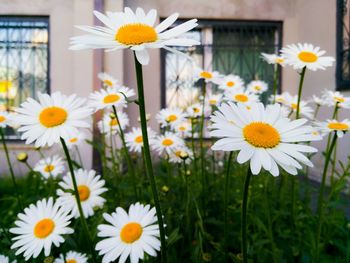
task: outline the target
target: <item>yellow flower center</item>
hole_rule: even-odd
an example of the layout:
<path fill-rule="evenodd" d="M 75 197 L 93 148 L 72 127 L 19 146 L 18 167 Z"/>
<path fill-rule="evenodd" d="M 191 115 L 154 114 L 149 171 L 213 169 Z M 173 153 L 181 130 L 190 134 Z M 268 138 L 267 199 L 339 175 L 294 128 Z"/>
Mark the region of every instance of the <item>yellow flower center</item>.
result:
<path fill-rule="evenodd" d="M 255 86 L 254 89 L 258 91 L 262 90 L 261 89 L 261 87 L 259 86 Z"/>
<path fill-rule="evenodd" d="M 179 126 L 179 128 L 177 128 L 181 131 L 185 131 L 186 129 L 186 127 L 184 126 Z"/>
<path fill-rule="evenodd" d="M 170 146 L 174 143 L 173 140 L 172 140 L 168 138 L 167 138 L 163 140 L 162 143 L 164 146 Z"/>
<path fill-rule="evenodd" d="M 50 128 L 58 126 L 62 124 L 67 120 L 68 114 L 66 110 L 60 107 L 52 106 L 53 107 L 48 107 L 42 110 L 39 116 L 39 120 L 42 125 L 48 128 Z"/>
<path fill-rule="evenodd" d="M 140 136 L 138 136 L 135 138 L 135 142 L 138 143 L 142 143 L 143 142 L 143 138 L 140 134 Z"/>
<path fill-rule="evenodd" d="M 236 84 L 232 81 L 229 81 L 225 84 L 229 87 L 232 87 Z"/>
<path fill-rule="evenodd" d="M 274 127 L 267 123 L 259 122 L 252 122 L 244 127 L 243 130 L 243 135 L 246 141 L 252 145 L 259 148 L 272 148 L 276 146 L 280 143 L 280 135 L 279 133 Z"/>
<path fill-rule="evenodd" d="M 78 262 L 74 259 L 68 259 L 67 258 L 66 263 L 76 263 Z"/>
<path fill-rule="evenodd" d="M 276 98 L 276 102 L 280 103 L 284 103 L 287 101 L 285 99 L 281 98 Z"/>
<path fill-rule="evenodd" d="M 123 227 L 120 233 L 120 237 L 122 241 L 129 244 L 134 242 L 138 240 L 141 236 L 143 232 L 142 226 L 138 223 L 134 222 L 130 222 L 132 223 L 129 223 L 124 226 Z"/>
<path fill-rule="evenodd" d="M 295 110 L 297 109 L 297 104 L 296 103 L 292 103 L 291 106 L 292 109 Z"/>
<path fill-rule="evenodd" d="M 248 100 L 248 96 L 247 96 L 243 94 L 237 94 L 236 96 L 235 94 L 235 98 L 234 96 L 235 100 L 237 100 L 239 102 L 247 102 Z"/>
<path fill-rule="evenodd" d="M 105 95 L 103 102 L 106 104 L 112 103 L 116 102 L 120 100 L 120 96 L 116 94 L 110 94 L 106 96 Z"/>
<path fill-rule="evenodd" d="M 34 235 L 38 238 L 43 239 L 50 235 L 53 231 L 55 227 L 55 224 L 53 220 L 48 218 L 44 218 L 46 219 L 43 219 L 36 224 L 34 228 Z"/>
<path fill-rule="evenodd" d="M 179 151 L 175 151 L 175 155 L 178 157 L 182 157 L 181 156 L 182 151 L 180 149 Z"/>
<path fill-rule="evenodd" d="M 348 130 L 349 128 L 349 126 L 347 124 L 339 122 L 333 122 L 328 124 L 328 128 L 334 130 Z"/>
<path fill-rule="evenodd" d="M 78 141 L 78 137 L 77 139 L 76 137 L 69 140 L 71 143 L 74 143 Z"/>
<path fill-rule="evenodd" d="M 5 121 L 7 119 L 5 117 L 0 115 L 0 123 Z"/>
<path fill-rule="evenodd" d="M 139 23 L 133 23 L 135 24 L 130 24 L 120 27 L 115 36 L 115 40 L 125 45 L 139 45 L 145 43 L 149 43 L 154 42 L 158 39 L 157 33 L 154 29 L 154 28 L 148 25 Z"/>
<path fill-rule="evenodd" d="M 1 81 L 0 82 L 0 93 L 5 93 L 9 91 L 13 84 L 12 85 L 12 81 L 7 80 L 3 80 Z"/>
<path fill-rule="evenodd" d="M 200 73 L 200 75 L 202 78 L 209 79 L 213 77 L 212 73 L 211 73 L 207 71 L 204 71 Z"/>
<path fill-rule="evenodd" d="M 54 170 L 55 167 L 52 165 L 51 164 L 47 165 L 44 169 L 44 171 L 48 173 Z"/>
<path fill-rule="evenodd" d="M 317 55 L 312 52 L 307 51 L 303 51 L 298 54 L 298 58 L 302 61 L 307 63 L 311 63 L 317 61 L 318 57 Z"/>
<path fill-rule="evenodd" d="M 199 113 L 200 111 L 200 109 L 196 107 L 193 107 L 194 114 L 195 113 Z"/>
<path fill-rule="evenodd" d="M 112 119 L 111 120 L 109 124 L 111 126 L 117 126 L 118 125 L 118 121 L 114 118 Z"/>
<path fill-rule="evenodd" d="M 103 83 L 108 86 L 113 86 L 113 85 L 112 81 L 111 81 L 107 79 L 102 81 L 104 82 Z"/>
<path fill-rule="evenodd" d="M 336 97 L 335 95 L 334 99 L 335 101 L 340 103 L 345 102 L 345 99 L 341 97 Z"/>
<path fill-rule="evenodd" d="M 280 64 L 284 62 L 285 60 L 282 58 L 276 58 L 275 61 L 275 63 Z"/>
<path fill-rule="evenodd" d="M 88 186 L 84 185 L 80 185 L 78 186 L 78 190 L 79 196 L 81 201 L 85 201 L 89 198 L 90 194 L 90 190 Z"/>
<path fill-rule="evenodd" d="M 218 100 L 212 99 L 210 99 L 209 102 L 210 105 L 216 105 L 217 101 Z"/>
<path fill-rule="evenodd" d="M 178 118 L 176 115 L 172 114 L 170 115 L 166 118 L 167 123 L 168 122 L 173 122 L 177 120 Z"/>

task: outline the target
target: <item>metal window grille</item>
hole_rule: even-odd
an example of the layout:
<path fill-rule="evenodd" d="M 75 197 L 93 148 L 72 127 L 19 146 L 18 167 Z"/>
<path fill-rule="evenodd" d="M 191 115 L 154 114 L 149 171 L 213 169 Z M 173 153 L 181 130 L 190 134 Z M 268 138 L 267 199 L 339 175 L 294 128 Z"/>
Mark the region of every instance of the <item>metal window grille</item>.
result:
<path fill-rule="evenodd" d="M 28 97 L 36 98 L 37 92 L 49 92 L 49 17 L 4 16 L 0 16 L 0 110 L 12 111 L 14 107 L 18 106 Z M 18 139 L 18 134 L 11 128 L 7 128 L 6 133 L 8 139 Z"/>
<path fill-rule="evenodd" d="M 223 74 L 235 74 L 241 76 L 247 83 L 253 80 L 259 79 L 268 82 L 272 90 L 274 71 L 273 67 L 265 62 L 261 59 L 261 52 L 272 53 L 278 53 L 281 47 L 282 39 L 282 22 L 246 21 L 200 21 L 199 29 L 188 33 L 190 37 L 198 40 L 202 44 L 197 46 L 188 48 L 177 48 L 192 57 L 196 64 L 206 70 L 218 71 Z M 167 51 L 162 51 L 162 68 L 164 69 L 161 82 L 162 88 L 162 107 L 171 106 L 177 106 L 184 107 L 191 103 L 199 94 L 200 83 L 194 83 L 193 78 L 193 67 L 189 61 L 182 57 Z"/>
<path fill-rule="evenodd" d="M 337 15 L 336 17 L 337 21 L 336 25 L 337 29 L 336 31 L 337 37 L 337 53 L 336 58 L 337 56 L 336 69 L 336 82 L 338 90 L 349 90 L 350 88 L 350 30 L 349 32 L 350 26 L 350 14 L 349 12 L 350 4 L 348 0 L 337 0 Z"/>

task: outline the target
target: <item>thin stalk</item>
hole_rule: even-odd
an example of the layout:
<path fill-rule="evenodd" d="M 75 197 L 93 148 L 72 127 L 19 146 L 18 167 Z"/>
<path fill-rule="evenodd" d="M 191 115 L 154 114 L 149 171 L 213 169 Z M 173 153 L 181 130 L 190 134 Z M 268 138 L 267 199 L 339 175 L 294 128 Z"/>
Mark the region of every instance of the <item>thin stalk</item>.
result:
<path fill-rule="evenodd" d="M 76 152 L 78 156 L 78 157 L 81 167 L 83 167 L 83 164 L 81 154 L 78 146 L 77 145 L 73 146 L 75 147 Z"/>
<path fill-rule="evenodd" d="M 15 175 L 12 166 L 11 161 L 9 155 L 8 149 L 6 143 L 4 134 L 3 129 L 4 128 L 0 127 L 0 134 L 3 146 L 5 152 L 6 158 L 9 168 L 10 173 L 14 188 L 15 192 L 18 202 L 20 210 L 23 210 L 23 207 L 19 192 L 18 191 L 18 187 L 16 181 Z"/>
<path fill-rule="evenodd" d="M 197 174 L 197 160 L 195 148 L 194 133 L 195 132 L 194 127 L 194 120 L 195 119 L 191 118 L 191 145 L 194 159 L 193 164 L 193 169 L 194 167 L 193 172 L 194 170 Z"/>
<path fill-rule="evenodd" d="M 146 171 L 149 178 L 156 210 L 156 211 L 160 233 L 161 245 L 161 262 L 167 262 L 167 252 L 164 226 L 161 208 L 158 194 L 154 175 L 153 170 L 151 157 L 149 144 L 148 137 L 147 125 L 145 104 L 144 93 L 143 80 L 142 65 L 138 61 L 134 52 L 135 67 L 137 82 L 138 92 L 139 110 L 140 116 L 143 141 L 144 157 L 145 157 Z"/>
<path fill-rule="evenodd" d="M 274 105 L 275 101 L 277 93 L 277 87 L 278 71 L 278 64 L 275 64 L 274 67 L 274 75 L 273 90 L 273 103 Z"/>
<path fill-rule="evenodd" d="M 95 257 L 95 252 L 92 240 L 90 235 L 88 226 L 82 209 L 80 198 L 79 194 L 76 180 L 72 161 L 66 144 L 63 138 L 61 136 L 60 140 L 67 159 L 68 164 L 73 184 L 74 190 L 75 200 L 76 198 L 79 213 L 81 221 L 87 240 L 90 247 L 91 257 L 92 255 L 93 262 L 96 262 Z"/>
<path fill-rule="evenodd" d="M 233 152 L 231 151 L 229 155 L 227 165 L 225 178 L 224 193 L 224 244 L 225 258 L 225 262 L 227 262 L 228 256 L 228 210 L 228 198 L 229 180 L 231 164 L 232 160 Z"/>
<path fill-rule="evenodd" d="M 334 133 L 332 141 L 328 150 L 326 154 L 325 163 L 323 171 L 321 184 L 318 199 L 318 204 L 317 211 L 318 219 L 316 233 L 316 254 L 315 259 L 317 259 L 313 262 L 319 262 L 319 259 L 318 261 L 320 255 L 319 246 L 321 233 L 323 221 L 323 208 L 324 196 L 323 198 L 325 188 L 327 172 L 331 157 L 332 152 L 336 144 L 337 139 L 337 135 L 338 134 Z"/>
<path fill-rule="evenodd" d="M 302 91 L 304 79 L 306 70 L 306 65 L 302 70 L 300 74 L 300 79 L 298 91 L 297 109 L 296 112 L 296 119 L 299 119 L 300 111 L 300 103 L 302 95 Z"/>
<path fill-rule="evenodd" d="M 241 224 L 242 245 L 242 247 L 243 263 L 247 263 L 248 261 L 247 248 L 247 207 L 248 199 L 249 185 L 252 174 L 250 168 L 251 167 L 248 167 L 247 174 L 245 178 L 244 184 L 243 195 L 242 205 Z"/>
<path fill-rule="evenodd" d="M 126 143 L 125 139 L 124 132 L 121 126 L 117 112 L 116 108 L 114 105 L 112 106 L 115 117 L 118 124 L 119 129 L 119 133 L 122 143 L 125 157 L 127 161 L 128 169 L 129 176 L 130 176 L 133 182 L 134 193 L 136 197 L 138 196 L 137 193 L 136 182 L 134 166 L 130 157 Z"/>
<path fill-rule="evenodd" d="M 206 84 L 205 80 L 203 80 L 202 95 L 202 110 L 200 122 L 200 138 L 199 136 L 200 144 L 200 158 L 201 172 L 202 190 L 203 208 L 205 204 L 204 196 L 205 198 L 204 190 L 206 185 L 205 172 L 205 162 L 204 158 L 205 154 L 204 143 L 203 145 L 204 139 L 204 131 L 205 113 L 204 115 L 205 107 L 206 88 Z"/>

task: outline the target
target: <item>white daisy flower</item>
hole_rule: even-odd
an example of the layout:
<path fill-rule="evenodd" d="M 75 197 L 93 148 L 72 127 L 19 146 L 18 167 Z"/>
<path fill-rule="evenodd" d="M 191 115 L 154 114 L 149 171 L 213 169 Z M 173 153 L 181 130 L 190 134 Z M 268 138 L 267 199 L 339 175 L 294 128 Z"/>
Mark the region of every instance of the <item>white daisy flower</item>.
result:
<path fill-rule="evenodd" d="M 340 108 L 350 108 L 350 97 L 345 97 L 344 95 L 337 91 L 333 91 L 325 90 L 322 96 L 323 100 L 324 100 L 325 104 L 331 107 L 335 107 L 336 106 Z"/>
<path fill-rule="evenodd" d="M 159 136 L 153 140 L 152 141 L 152 147 L 161 155 L 164 153 L 169 154 L 174 151 L 179 147 L 185 145 L 184 140 L 180 138 L 177 134 L 170 132 L 165 132 L 165 134 Z"/>
<path fill-rule="evenodd" d="M 108 108 L 112 108 L 110 107 L 114 106 L 117 108 L 127 107 L 127 102 L 124 95 L 121 91 L 123 91 L 119 88 L 113 87 L 108 87 L 105 89 L 101 89 L 91 94 L 90 93 L 90 98 L 89 105 L 97 111 L 98 110 Z"/>
<path fill-rule="evenodd" d="M 55 259 L 54 263 L 88 263 L 88 259 L 86 255 L 84 254 L 73 251 L 70 251 L 65 254 L 65 258 L 63 254 L 60 254 L 60 257 L 56 259 Z"/>
<path fill-rule="evenodd" d="M 59 92 L 56 92 L 51 95 L 38 93 L 39 102 L 29 97 L 20 107 L 16 109 L 17 114 L 13 116 L 13 121 L 17 124 L 23 126 L 18 129 L 18 131 L 23 133 L 21 138 L 26 140 L 27 145 L 28 144 L 35 142 L 35 147 L 51 146 L 55 143 L 60 143 L 60 136 L 66 141 L 78 135 L 79 133 L 79 128 L 89 128 L 92 110 L 84 106 L 85 100 L 77 97 L 75 94 L 68 96 L 63 95 Z"/>
<path fill-rule="evenodd" d="M 132 131 L 131 131 L 125 134 L 125 141 L 127 146 L 130 150 L 132 152 L 142 153 L 143 141 L 142 132 L 141 128 L 132 127 Z M 149 141 L 152 141 L 153 140 L 155 136 L 155 132 L 148 128 L 148 137 Z"/>
<path fill-rule="evenodd" d="M 185 138 L 191 136 L 192 128 L 191 122 L 190 120 L 186 120 L 182 122 L 177 124 L 174 128 L 175 133 L 178 134 L 181 138 Z"/>
<path fill-rule="evenodd" d="M 211 71 L 202 69 L 198 67 L 197 66 L 194 70 L 194 76 L 193 76 L 195 81 L 202 79 L 206 82 L 212 82 L 217 84 L 221 76 L 217 71 Z"/>
<path fill-rule="evenodd" d="M 160 110 L 160 111 L 156 116 L 156 118 L 158 122 L 163 128 L 166 127 L 170 126 L 173 127 L 179 123 L 179 122 L 183 122 L 186 116 L 186 114 L 179 108 L 167 108 Z"/>
<path fill-rule="evenodd" d="M 327 103 L 324 99 L 319 97 L 315 95 L 312 95 L 311 100 L 310 98 L 310 102 L 312 102 L 319 106 L 323 106 L 327 105 Z"/>
<path fill-rule="evenodd" d="M 71 38 L 71 45 L 70 49 L 74 50 L 103 48 L 111 51 L 128 48 L 134 51 L 139 62 L 143 65 L 149 64 L 149 55 L 147 49 L 163 48 L 176 53 L 180 53 L 169 46 L 189 46 L 201 44 L 198 41 L 181 36 L 197 26 L 197 19 L 193 19 L 167 30 L 177 19 L 179 14 L 175 13 L 168 17 L 155 27 L 154 26 L 157 19 L 157 11 L 153 9 L 146 14 L 142 8 L 137 8 L 135 14 L 129 7 L 125 7 L 123 12 L 107 12 L 106 15 L 94 10 L 94 15 L 106 26 L 76 26 L 89 34 Z"/>
<path fill-rule="evenodd" d="M 197 118 L 202 116 L 202 113 L 203 105 L 199 103 L 195 103 L 186 108 L 186 112 L 188 116 L 188 117 L 193 118 Z M 205 104 L 204 109 L 204 115 L 205 117 L 209 115 L 212 109 Z"/>
<path fill-rule="evenodd" d="M 319 69 L 324 69 L 331 66 L 335 60 L 333 57 L 328 56 L 323 56 L 326 52 L 320 49 L 320 47 L 315 47 L 311 44 L 304 43 L 304 44 L 299 43 L 297 44 L 293 44 L 286 47 L 282 48 L 281 52 L 286 61 L 287 64 L 292 65 L 294 69 L 301 69 L 305 67 L 310 70 L 315 71 Z"/>
<path fill-rule="evenodd" d="M 159 238 L 160 234 L 157 222 L 156 212 L 155 208 L 151 208 L 150 205 L 143 205 L 138 202 L 129 207 L 128 214 L 122 207 L 117 207 L 115 213 L 114 211 L 111 215 L 104 212 L 103 217 L 109 224 L 102 224 L 98 226 L 98 236 L 104 238 L 104 239 L 97 243 L 96 248 L 99 252 L 99 255 L 103 255 L 102 263 L 115 262 L 118 257 L 119 259 L 118 263 L 124 263 L 129 256 L 131 263 L 137 263 L 139 259 L 143 260 L 145 253 L 153 257 L 156 257 L 161 245 Z"/>
<path fill-rule="evenodd" d="M 87 218 L 94 215 L 94 207 L 102 208 L 106 200 L 99 195 L 107 191 L 107 188 L 104 188 L 105 182 L 100 175 L 96 175 L 96 172 L 93 170 L 87 170 L 79 169 L 74 172 L 76 179 L 79 195 L 83 211 L 85 218 Z M 67 190 L 74 190 L 71 174 L 67 172 L 67 175 L 63 177 L 63 181 L 58 184 L 62 189 L 57 190 L 58 199 L 57 200 L 61 205 L 63 209 L 70 213 L 76 218 L 80 217 L 77 203 L 75 197 L 74 193 L 67 192 Z"/>
<path fill-rule="evenodd" d="M 22 253 L 27 262 L 32 257 L 36 259 L 43 249 L 46 257 L 50 255 L 52 243 L 58 248 L 64 241 L 63 235 L 73 233 L 73 229 L 69 228 L 70 220 L 72 216 L 66 211 L 61 208 L 57 202 L 54 203 L 53 198 L 49 198 L 48 200 L 44 199 L 37 201 L 36 205 L 32 204 L 28 207 L 24 209 L 24 213 L 17 214 L 19 219 L 15 221 L 16 227 L 11 228 L 9 231 L 17 236 L 12 239 L 14 242 L 10 249 L 17 249 L 15 254 L 18 255 Z"/>
<path fill-rule="evenodd" d="M 0 111 L 0 128 L 4 128 L 9 125 L 11 125 L 11 121 L 14 115 L 15 114 L 10 113 L 6 111 Z"/>
<path fill-rule="evenodd" d="M 220 89 L 222 89 L 228 91 L 233 89 L 238 90 L 239 90 L 243 89 L 244 85 L 244 82 L 242 78 L 236 75 L 228 75 L 223 78 L 222 78 L 218 84 Z"/>
<path fill-rule="evenodd" d="M 288 115 L 293 114 L 291 113 L 296 113 L 297 109 L 298 96 L 297 95 L 293 96 L 289 93 L 288 92 L 284 92 L 284 93 L 278 96 L 278 98 L 276 95 L 276 102 L 277 102 L 285 106 L 289 109 L 289 111 Z M 301 100 L 299 106 L 299 113 L 303 116 L 308 118 L 311 119 L 313 118 L 314 110 L 312 107 L 308 106 L 308 102 Z"/>
<path fill-rule="evenodd" d="M 62 174 L 65 170 L 65 166 L 62 157 L 58 156 L 59 155 L 54 155 L 54 156 L 46 158 L 41 160 L 35 165 L 34 170 L 35 171 L 40 172 L 43 176 L 43 177 L 47 179 L 50 177 L 56 178 L 57 176 Z"/>
<path fill-rule="evenodd" d="M 267 91 L 268 89 L 268 84 L 266 82 L 259 80 L 253 80 L 255 81 L 251 81 L 247 86 L 247 90 L 254 94 L 261 94 Z"/>
<path fill-rule="evenodd" d="M 213 106 L 217 106 L 220 105 L 221 101 L 222 101 L 223 95 L 221 94 L 216 94 L 212 92 L 208 92 L 206 96 L 206 104 L 207 104 L 213 107 Z"/>
<path fill-rule="evenodd" d="M 266 61 L 269 64 L 277 64 L 283 66 L 285 66 L 286 62 L 283 56 L 279 56 L 275 54 L 273 54 L 261 53 L 261 56 L 265 62 Z"/>
<path fill-rule="evenodd" d="M 10 263 L 10 259 L 6 256 L 2 255 L 0 255 L 0 263 Z M 14 260 L 16 261 L 12 261 L 12 263 L 16 263 L 18 261 Z"/>
<path fill-rule="evenodd" d="M 303 126 L 308 121 L 305 119 L 291 120 L 281 115 L 281 108 L 279 104 L 269 105 L 265 108 L 262 103 L 252 104 L 249 111 L 244 105 L 229 103 L 225 106 L 219 106 L 220 115 L 228 120 L 233 119 L 234 125 L 220 124 L 213 119 L 214 124 L 210 127 L 212 130 L 209 135 L 221 138 L 212 146 L 212 150 L 233 151 L 239 151 L 237 158 L 237 163 L 244 163 L 250 160 L 250 168 L 253 174 L 258 174 L 262 167 L 274 176 L 279 175 L 278 165 L 287 172 L 296 176 L 297 170 L 302 168 L 299 162 L 312 167 L 313 165 L 307 157 L 301 153 L 317 152 L 317 149 L 313 147 L 296 143 L 315 140 L 315 136 L 311 135 L 312 130 L 312 126 Z M 220 116 L 218 114 L 213 115 Z"/>
<path fill-rule="evenodd" d="M 118 84 L 118 80 L 113 77 L 107 73 L 106 72 L 102 72 L 98 74 L 98 77 L 102 82 L 105 87 L 116 87 Z"/>
<path fill-rule="evenodd" d="M 119 133 L 119 127 L 117 119 L 115 118 L 113 113 L 105 113 L 103 119 L 97 123 L 97 125 L 101 133 L 108 135 L 106 136 L 114 135 L 118 133 Z M 121 111 L 117 111 L 118 117 L 119 122 L 122 129 L 124 130 L 129 124 L 129 119 L 127 114 Z"/>
<path fill-rule="evenodd" d="M 237 103 L 248 105 L 258 102 L 259 100 L 256 94 L 251 93 L 250 91 L 238 90 L 231 90 L 225 93 L 225 95 L 226 99 Z"/>
<path fill-rule="evenodd" d="M 184 159 L 186 163 L 190 163 L 193 158 L 193 152 L 187 147 L 183 145 L 177 148 L 169 154 L 169 162 L 174 163 L 183 163 Z"/>
<path fill-rule="evenodd" d="M 67 146 L 68 148 L 72 148 L 73 146 L 77 146 L 85 142 L 86 137 L 85 133 L 81 132 L 77 135 L 78 136 L 73 137 L 66 141 Z"/>
<path fill-rule="evenodd" d="M 315 124 L 319 130 L 323 135 L 332 132 L 336 132 L 336 133 L 339 138 L 343 137 L 344 134 L 350 130 L 350 121 L 347 119 L 342 120 L 344 121 L 332 120 L 328 120 L 325 122 L 316 122 Z"/>

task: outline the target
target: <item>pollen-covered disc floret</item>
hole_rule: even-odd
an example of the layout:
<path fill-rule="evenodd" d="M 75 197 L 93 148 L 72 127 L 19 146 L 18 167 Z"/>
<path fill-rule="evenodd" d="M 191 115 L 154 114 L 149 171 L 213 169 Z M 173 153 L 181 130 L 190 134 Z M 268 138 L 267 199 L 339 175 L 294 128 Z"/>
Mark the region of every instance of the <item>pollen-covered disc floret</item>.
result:
<path fill-rule="evenodd" d="M 58 203 L 53 201 L 53 198 L 49 198 L 48 200 L 44 199 L 38 201 L 35 205 L 33 204 L 24 209 L 24 213 L 18 214 L 18 220 L 14 221 L 16 226 L 8 230 L 16 236 L 12 239 L 14 243 L 12 244 L 11 248 L 16 250 L 16 255 L 23 254 L 27 262 L 32 257 L 37 258 L 44 249 L 44 256 L 50 256 L 51 248 L 53 244 L 58 248 L 64 241 L 63 235 L 73 233 L 73 229 L 69 228 L 70 220 L 72 216 L 66 211 L 60 207 Z"/>
<path fill-rule="evenodd" d="M 66 253 L 64 254 L 66 255 L 60 254 L 59 258 L 56 258 L 54 262 L 55 263 L 88 263 L 88 259 L 86 255 L 84 254 L 73 251 L 70 251 Z"/>
<path fill-rule="evenodd" d="M 117 207 L 115 212 L 111 214 L 104 213 L 103 216 L 108 224 L 102 224 L 98 226 L 98 236 L 104 239 L 96 244 L 96 250 L 99 251 L 99 255 L 103 255 L 102 263 L 116 262 L 116 259 L 119 258 L 119 263 L 124 263 L 129 256 L 130 262 L 135 263 L 144 259 L 144 255 L 145 253 L 151 256 L 155 257 L 160 249 L 161 244 L 159 240 L 159 228 L 157 223 L 156 210 L 148 205 L 143 205 L 139 203 L 130 205 L 128 213 L 122 207 Z"/>
<path fill-rule="evenodd" d="M 77 169 L 75 173 L 79 196 L 81 203 L 84 215 L 86 218 L 94 215 L 94 209 L 98 208 L 102 208 L 106 200 L 100 195 L 108 190 L 104 186 L 105 182 L 100 175 L 96 175 L 96 172 L 93 170 L 89 170 Z M 58 185 L 63 189 L 57 189 L 57 194 L 59 197 L 57 201 L 62 205 L 63 209 L 69 212 L 76 218 L 80 217 L 77 204 L 76 199 L 74 194 L 67 191 L 68 190 L 74 190 L 72 179 L 69 172 Z"/>
<path fill-rule="evenodd" d="M 128 99 L 136 94 L 135 93 L 134 91 L 126 87 L 119 87 L 121 88 L 113 87 L 108 87 L 105 89 L 101 89 L 91 94 L 90 97 L 89 105 L 97 111 L 98 110 L 108 108 L 112 108 L 113 105 L 117 108 L 127 107 L 127 103 L 126 98 Z"/>
<path fill-rule="evenodd" d="M 305 126 L 306 119 L 291 120 L 283 116 L 280 104 L 269 105 L 265 108 L 261 103 L 253 103 L 249 110 L 243 105 L 237 105 L 233 103 L 223 103 L 211 118 L 212 122 L 210 136 L 221 138 L 212 146 L 212 150 L 233 151 L 239 151 L 237 158 L 238 163 L 244 163 L 250 160 L 250 167 L 253 174 L 258 174 L 263 168 L 275 176 L 279 175 L 278 165 L 290 174 L 297 175 L 297 170 L 302 168 L 301 163 L 309 166 L 313 166 L 311 162 L 303 153 L 317 152 L 316 148 L 306 145 L 295 143 L 317 140 L 321 138 L 312 135 L 313 129 L 311 126 Z"/>
<path fill-rule="evenodd" d="M 35 165 L 34 170 L 35 171 L 40 172 L 44 178 L 48 179 L 50 177 L 56 178 L 57 176 L 62 174 L 65 170 L 64 160 L 60 156 L 56 155 L 41 160 Z"/>
<path fill-rule="evenodd" d="M 319 69 L 324 69 L 333 65 L 333 62 L 336 60 L 332 57 L 328 56 L 323 56 L 326 52 L 320 49 L 320 47 L 316 47 L 311 44 L 303 43 L 305 44 L 297 43 L 299 44 L 294 44 L 286 46 L 287 47 L 282 48 L 281 52 L 286 61 L 286 64 L 293 66 L 294 69 L 301 69 L 305 67 L 308 69 L 315 71 Z"/>
<path fill-rule="evenodd" d="M 344 134 L 350 130 L 350 121 L 347 119 L 342 120 L 344 121 L 339 121 L 335 119 L 331 120 L 327 120 L 324 122 L 315 122 L 315 124 L 318 129 L 321 133 L 322 134 L 327 134 L 333 132 L 335 132 L 339 138 L 343 137 Z"/>
<path fill-rule="evenodd" d="M 169 127 L 169 126 L 173 128 L 174 127 L 179 123 L 184 121 L 186 116 L 186 114 L 179 108 L 167 108 L 160 110 L 160 111 L 156 116 L 156 118 L 161 127 Z"/>
<path fill-rule="evenodd" d="M 23 133 L 21 138 L 26 140 L 27 145 L 34 142 L 36 147 L 50 146 L 56 143 L 60 143 L 60 136 L 67 141 L 71 138 L 77 136 L 80 128 L 89 128 L 90 124 L 92 111 L 84 105 L 85 103 L 85 99 L 78 98 L 75 94 L 68 96 L 66 96 L 59 92 L 56 92 L 51 95 L 38 93 L 38 97 L 39 101 L 29 98 L 16 109 L 17 114 L 14 115 L 12 119 L 15 124 L 22 126 L 17 130 Z"/>
<path fill-rule="evenodd" d="M 156 26 L 154 26 L 157 19 L 157 11 L 153 9 L 146 14 L 142 8 L 137 8 L 135 13 L 129 7 L 125 7 L 123 12 L 108 12 L 104 14 L 94 10 L 94 14 L 105 26 L 76 26 L 89 34 L 71 38 L 71 49 L 75 50 L 103 48 L 110 51 L 115 50 L 129 48 L 134 51 L 139 62 L 144 65 L 149 64 L 149 55 L 147 49 L 164 48 L 173 52 L 180 53 L 171 46 L 190 46 L 199 44 L 199 42 L 193 39 L 183 37 L 182 35 L 197 26 L 197 19 L 192 19 L 169 29 L 177 19 L 179 14 L 175 13 L 171 15 Z"/>
<path fill-rule="evenodd" d="M 132 127 L 132 131 L 131 131 L 125 134 L 125 138 L 126 144 L 130 151 L 133 152 L 141 153 L 142 152 L 143 144 L 143 138 L 141 128 Z M 148 137 L 149 141 L 153 141 L 153 140 L 155 136 L 155 132 L 148 128 Z"/>
<path fill-rule="evenodd" d="M 120 132 L 119 128 L 119 124 L 123 130 L 129 125 L 129 120 L 128 116 L 125 112 L 119 111 L 117 111 L 118 119 L 118 121 L 114 114 L 115 113 L 107 112 L 105 113 L 102 120 L 97 123 L 98 127 L 101 133 L 108 135 L 106 136 L 114 135 Z"/>

